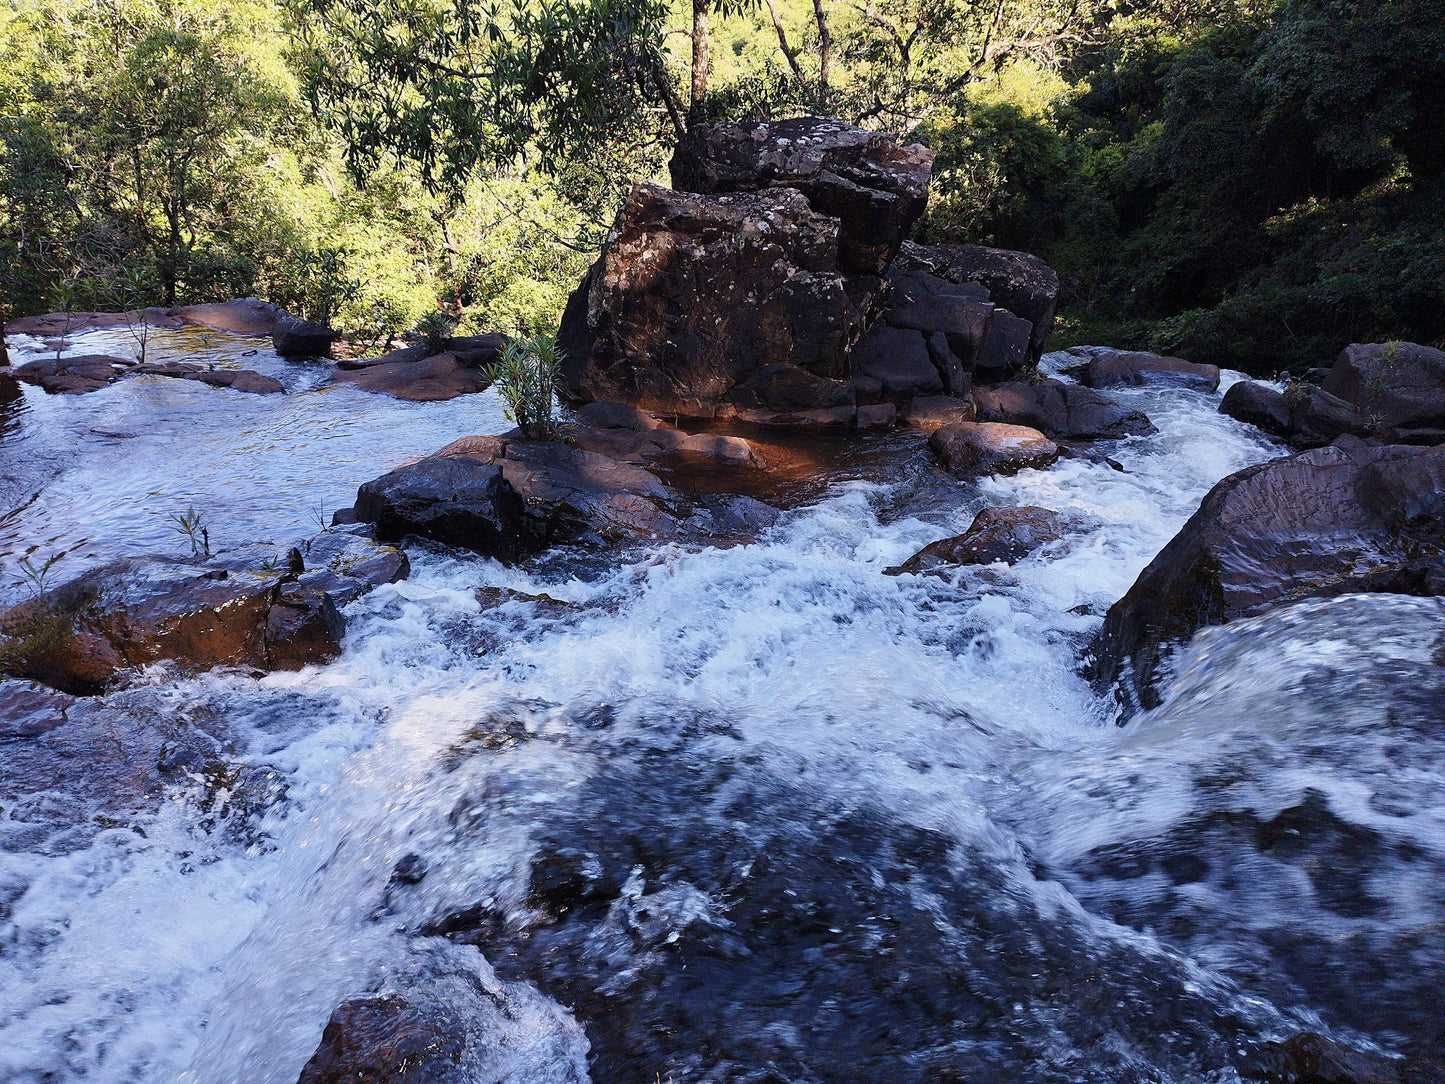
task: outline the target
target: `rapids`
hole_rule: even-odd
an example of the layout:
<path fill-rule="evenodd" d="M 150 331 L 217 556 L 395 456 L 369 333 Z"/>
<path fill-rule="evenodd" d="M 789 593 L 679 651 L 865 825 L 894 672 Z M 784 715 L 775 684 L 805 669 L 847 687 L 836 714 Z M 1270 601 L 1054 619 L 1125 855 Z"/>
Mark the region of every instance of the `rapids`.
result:
<path fill-rule="evenodd" d="M 1078 672 L 1080 653 L 1104 613 L 1222 476 L 1284 450 L 1216 411 L 1217 396 L 1171 388 L 1114 392 L 1150 415 L 1159 433 L 1100 445 L 1117 464 L 1078 458 L 1013 477 L 958 484 L 931 469 L 917 446 L 872 437 L 869 471 L 842 471 L 750 546 L 554 552 L 519 566 L 414 545 L 412 576 L 351 603 L 343 657 L 300 673 L 175 675 L 158 666 L 104 704 L 201 728 L 243 772 L 221 790 L 199 777 L 128 813 L 13 803 L 0 822 L 0 1080 L 253 1083 L 294 1081 L 338 1002 L 377 989 L 447 1008 L 478 1081 L 1230 1081 L 1254 1078 L 1259 1043 L 1305 1029 L 1392 1051 L 1440 1050 L 1445 948 L 1445 610 L 1438 600 L 1361 596 L 1303 604 L 1201 634 L 1182 652 L 1164 705 L 1122 727 Z M 205 514 L 216 546 L 305 536 L 364 481 L 462 434 L 505 427 L 492 394 L 422 405 L 321 384 L 319 370 L 280 361 L 248 339 L 158 332 L 153 348 L 278 375 L 290 394 L 256 397 L 163 378 L 134 378 L 86 396 L 47 396 L 31 388 L 0 423 L 0 562 L 9 588 L 21 556 L 58 554 L 65 575 L 124 553 L 184 551 L 168 516 L 193 506 Z M 938 579 L 882 572 L 997 503 L 1040 504 L 1074 516 L 1073 534 L 1017 565 Z M 483 606 L 481 586 L 552 596 Z M 113 349 L 100 331 L 72 336 L 76 353 Z M 45 348 L 12 337 L 15 363 Z"/>

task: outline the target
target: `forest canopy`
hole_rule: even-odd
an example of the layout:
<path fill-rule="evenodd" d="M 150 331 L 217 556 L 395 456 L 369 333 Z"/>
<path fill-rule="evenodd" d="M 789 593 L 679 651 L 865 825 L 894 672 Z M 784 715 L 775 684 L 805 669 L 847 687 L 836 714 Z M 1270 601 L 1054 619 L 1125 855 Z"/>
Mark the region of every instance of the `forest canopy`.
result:
<path fill-rule="evenodd" d="M 1319 364 L 1349 340 L 1445 338 L 1445 26 L 1435 0 L 687 0 L 9 0 L 0 10 L 0 280 L 5 316 L 56 309 L 171 304 L 255 294 L 339 327 L 363 344 L 383 345 L 441 307 L 471 330 L 549 331 L 631 182 L 662 176 L 671 145 L 695 123 L 821 113 L 904 133 L 935 151 L 935 185 L 921 239 L 1023 248 L 1049 259 L 1064 280 L 1062 336 L 1167 350 L 1262 372 Z"/>

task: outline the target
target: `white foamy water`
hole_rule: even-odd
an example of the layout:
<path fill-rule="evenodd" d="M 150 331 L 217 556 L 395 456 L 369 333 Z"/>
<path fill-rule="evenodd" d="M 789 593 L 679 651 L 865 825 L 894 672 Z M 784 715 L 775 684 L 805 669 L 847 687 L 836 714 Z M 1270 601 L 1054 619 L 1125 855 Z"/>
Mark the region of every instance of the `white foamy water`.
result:
<path fill-rule="evenodd" d="M 473 556 L 414 549 L 412 577 L 351 604 L 345 654 L 333 665 L 259 679 L 217 673 L 113 694 L 224 731 L 228 759 L 284 781 L 284 797 L 210 820 L 200 782 L 63 847 L 51 829 L 0 856 L 0 1080 L 294 1082 L 337 1003 L 370 991 L 397 992 L 465 1019 L 464 1061 L 477 1081 L 685 1080 L 907 1080 L 943 1065 L 969 1079 L 1230 1080 L 1240 1044 L 1309 1026 L 1387 1045 L 1414 1035 L 1388 999 L 1421 996 L 1406 980 L 1445 977 L 1439 944 L 1445 763 L 1419 742 L 1440 737 L 1441 604 L 1430 600 L 1355 598 L 1308 605 L 1199 636 L 1165 705 L 1122 729 L 1078 672 L 1079 654 L 1103 615 L 1219 478 L 1281 450 L 1216 411 L 1217 396 L 1171 389 L 1118 391 L 1161 432 L 1100 446 L 1124 469 L 1082 459 L 966 486 L 943 480 L 915 456 L 886 479 L 838 483 L 746 547 L 644 547 L 584 561 L 552 557 L 513 569 Z M 26 398 L 21 448 L 73 438 L 37 501 L 4 523 L 12 553 L 37 533 L 89 539 L 76 552 L 111 555 L 85 524 L 87 492 L 127 524 L 143 491 L 198 492 L 226 510 L 224 476 L 234 471 L 249 531 L 306 532 L 287 506 L 302 474 L 310 497 L 346 505 L 356 484 L 461 433 L 501 428 L 491 395 L 421 406 L 348 392 L 308 393 L 268 400 L 186 386 L 183 407 L 124 384 L 80 400 Z M 1072 534 L 1011 568 L 972 569 L 952 579 L 883 574 L 926 543 L 962 530 L 985 504 L 1039 504 L 1073 516 Z M 561 914 L 536 896 L 534 863 L 570 853 L 611 887 Z M 123 462 L 74 438 L 109 411 L 145 411 L 143 454 Z M 1322 975 L 1342 940 L 1387 1011 L 1351 1015 Z M 194 472 L 159 452 L 185 426 L 204 425 L 206 470 Z M 483 585 L 551 595 L 562 604 L 477 601 Z M 404 856 L 426 869 L 419 884 L 391 882 Z M 1369 961 L 1397 971 L 1404 988 L 1368 978 Z"/>

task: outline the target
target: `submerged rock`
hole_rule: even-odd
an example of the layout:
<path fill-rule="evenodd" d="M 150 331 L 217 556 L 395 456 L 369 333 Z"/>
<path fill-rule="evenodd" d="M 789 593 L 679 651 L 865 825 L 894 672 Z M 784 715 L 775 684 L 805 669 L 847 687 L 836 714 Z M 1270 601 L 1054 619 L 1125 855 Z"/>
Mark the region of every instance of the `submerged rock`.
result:
<path fill-rule="evenodd" d="M 929 438 L 929 448 L 945 469 L 956 477 L 966 479 L 987 474 L 1012 474 L 1024 469 L 1045 467 L 1053 463 L 1061 453 L 1058 446 L 1037 430 L 1023 426 L 991 422 L 957 422 L 936 430 Z"/>
<path fill-rule="evenodd" d="M 51 357 L 29 362 L 14 369 L 13 374 L 17 380 L 38 386 L 51 393 L 81 394 L 97 390 L 119 380 L 134 368 L 135 362 L 109 355 L 76 355 L 58 359 Z"/>
<path fill-rule="evenodd" d="M 457 1023 L 436 1012 L 426 1012 L 400 996 L 375 996 L 348 1000 L 337 1007 L 326 1024 L 319 1046 L 303 1069 L 296 1084 L 461 1084 L 474 1079 L 464 1063 L 465 1043 Z"/>
<path fill-rule="evenodd" d="M 1036 506 L 992 506 L 982 510 L 963 534 L 943 539 L 928 545 L 899 566 L 885 570 L 887 574 L 941 574 L 961 566 L 1012 563 L 1025 557 L 1047 544 L 1064 537 L 1068 519 L 1057 512 Z"/>
<path fill-rule="evenodd" d="M 1139 351 L 1127 351 L 1096 347 L 1074 347 L 1065 352 L 1082 360 L 1065 371 L 1087 387 L 1098 388 L 1119 386 L 1172 385 L 1212 392 L 1218 389 L 1220 373 L 1218 366 L 1190 362 L 1182 358 Z"/>
<path fill-rule="evenodd" d="M 973 396 L 980 420 L 1030 426 L 1054 439 L 1079 440 L 1110 439 L 1154 433 L 1155 428 L 1144 413 L 1120 406 L 1101 393 L 1082 386 L 1049 379 L 1038 382 L 1013 381 L 975 390 Z"/>
<path fill-rule="evenodd" d="M 647 470 L 561 443 L 512 440 L 499 437 L 465 437 L 426 458 L 404 466 L 360 487 L 354 510 L 357 520 L 375 524 L 379 538 L 393 540 L 412 534 L 511 561 L 590 532 L 606 540 L 668 538 L 676 533 L 678 523 L 671 510 L 682 498 Z"/>
<path fill-rule="evenodd" d="M 278 379 L 247 369 L 211 369 L 190 363 L 169 362 L 165 363 L 147 363 L 136 366 L 126 375 L 149 375 L 190 380 L 217 387 L 255 394 L 275 394 L 284 393 L 284 386 Z"/>
<path fill-rule="evenodd" d="M 1211 490 L 1197 511 L 1108 614 L 1094 645 L 1093 675 L 1102 685 L 1118 681 L 1125 705 L 1156 705 L 1161 665 L 1170 646 L 1189 639 L 1200 627 L 1254 615 L 1289 601 L 1359 592 L 1435 595 L 1445 593 L 1445 445 L 1431 449 L 1402 446 L 1369 447 L 1357 440 L 1267 462 L 1229 476 Z"/>
<path fill-rule="evenodd" d="M 1434 1059 L 1394 1058 L 1375 1052 L 1352 1049 L 1318 1034 L 1300 1033 L 1280 1042 L 1268 1044 L 1265 1056 L 1264 1080 L 1271 1084 L 1436 1084 L 1445 1078 L 1445 1063 Z"/>

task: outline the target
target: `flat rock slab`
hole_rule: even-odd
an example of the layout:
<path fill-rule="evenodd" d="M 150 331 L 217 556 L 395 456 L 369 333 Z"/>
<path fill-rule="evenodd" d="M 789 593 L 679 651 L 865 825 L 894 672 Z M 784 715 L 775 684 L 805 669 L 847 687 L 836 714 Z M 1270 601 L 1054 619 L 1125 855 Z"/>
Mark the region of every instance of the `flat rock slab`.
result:
<path fill-rule="evenodd" d="M 1053 439 L 1079 440 L 1112 439 L 1154 433 L 1155 428 L 1144 413 L 1120 406 L 1101 393 L 1081 386 L 1050 379 L 1038 382 L 1013 381 L 973 390 L 973 398 L 981 420 L 1023 425 L 1038 429 Z"/>
<path fill-rule="evenodd" d="M 225 302 L 200 304 L 179 307 L 169 310 L 170 316 L 186 322 L 237 335 L 267 336 L 272 333 L 279 318 L 286 314 L 279 307 L 256 298 L 243 298 Z"/>
<path fill-rule="evenodd" d="M 1068 518 L 1050 509 L 1033 506 L 991 506 L 981 511 L 963 534 L 943 539 L 928 545 L 899 566 L 885 570 L 889 574 L 943 574 L 963 566 L 1014 562 L 1063 537 L 1068 527 Z"/>
<path fill-rule="evenodd" d="M 254 394 L 279 394 L 285 391 L 284 385 L 277 379 L 248 369 L 210 369 L 187 363 L 171 363 L 157 364 L 147 363 L 136 366 L 124 375 L 151 375 L 190 380 L 208 385 Z"/>
<path fill-rule="evenodd" d="M 15 368 L 12 373 L 17 380 L 37 386 L 52 394 L 81 394 L 97 390 L 121 379 L 134 368 L 135 363 L 119 357 L 107 355 L 77 355 L 69 357 L 38 359 Z"/>
<path fill-rule="evenodd" d="M 331 377 L 331 383 L 348 384 L 370 391 L 388 394 L 400 399 L 425 402 L 450 400 L 459 396 L 484 391 L 492 385 L 483 368 L 465 366 L 456 354 L 448 352 L 429 357 L 414 357 L 421 352 L 418 348 L 407 348 L 379 361 L 337 370 Z"/>
<path fill-rule="evenodd" d="M 971 399 L 943 396 L 917 396 L 902 411 L 903 421 L 910 427 L 931 433 L 941 427 L 958 422 L 970 422 L 976 420 L 976 407 Z"/>
<path fill-rule="evenodd" d="M 1024 469 L 1048 467 L 1061 454 L 1058 446 L 1037 430 L 1023 426 L 991 422 L 959 422 L 939 428 L 929 437 L 929 448 L 945 470 L 962 480 L 989 474 L 1012 474 Z"/>
<path fill-rule="evenodd" d="M 1110 609 L 1094 646 L 1093 674 L 1102 685 L 1117 681 L 1126 707 L 1157 704 L 1161 664 L 1171 646 L 1186 641 L 1201 627 L 1251 616 L 1296 600 L 1362 592 L 1432 595 L 1445 594 L 1445 446 L 1428 449 L 1404 446 L 1369 446 L 1346 437 L 1339 444 L 1264 463 L 1229 476 L 1213 488 L 1181 531 L 1145 569 L 1128 593 Z"/>
<path fill-rule="evenodd" d="M 1075 347 L 1065 352 L 1080 361 L 1063 371 L 1087 387 L 1098 388 L 1121 386 L 1170 385 L 1211 392 L 1218 390 L 1221 372 L 1217 366 L 1190 362 L 1182 358 L 1139 351 L 1125 351 L 1096 347 Z"/>

